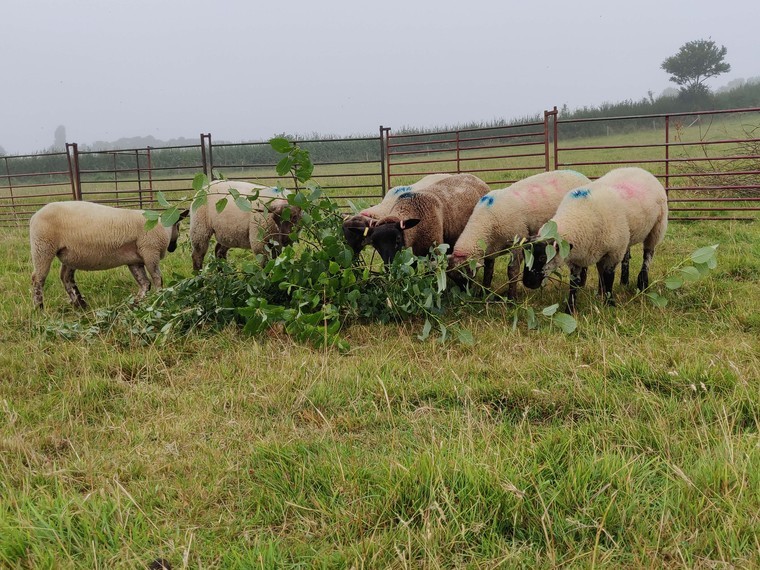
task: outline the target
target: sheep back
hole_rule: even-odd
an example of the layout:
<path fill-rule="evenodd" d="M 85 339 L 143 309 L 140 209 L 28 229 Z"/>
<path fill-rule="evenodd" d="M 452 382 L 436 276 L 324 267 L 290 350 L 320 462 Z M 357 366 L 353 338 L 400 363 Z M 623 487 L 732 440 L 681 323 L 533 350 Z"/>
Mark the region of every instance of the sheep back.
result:
<path fill-rule="evenodd" d="M 662 241 L 666 230 L 668 213 L 666 192 L 657 178 L 642 168 L 628 167 L 614 170 L 595 181 L 569 192 L 562 201 L 553 219 L 557 224 L 559 234 L 573 246 L 567 259 L 567 263 L 586 268 L 606 257 L 613 266 L 620 262 L 630 246 L 644 242 L 646 248 L 652 249 Z"/>
<path fill-rule="evenodd" d="M 419 191 L 444 179 L 453 176 L 450 174 L 432 174 L 424 177 L 418 181 L 411 185 L 407 185 L 397 186 L 390 189 L 379 204 L 365 209 L 360 212 L 360 215 L 378 220 L 388 215 L 400 195 L 409 192 Z"/>
<path fill-rule="evenodd" d="M 561 170 L 537 174 L 516 182 L 508 187 L 494 190 L 479 199 L 463 231 L 456 243 L 453 253 L 454 257 L 463 260 L 482 254 L 493 255 L 505 249 L 515 237 L 526 238 L 535 233 L 554 215 L 563 197 L 572 189 L 590 182 L 584 175 L 570 170 Z M 481 241 L 485 243 L 486 251 L 482 252 L 479 245 Z"/>
<path fill-rule="evenodd" d="M 89 270 L 102 270 L 128 265 L 143 263 L 146 254 L 159 259 L 164 257 L 171 239 L 172 228 L 165 228 L 159 224 L 150 230 L 145 230 L 146 219 L 142 210 L 128 210 L 82 201 L 48 203 L 33 215 L 30 221 L 30 240 L 33 258 L 37 256 L 53 257 L 57 255 L 62 263 L 74 269 Z"/>

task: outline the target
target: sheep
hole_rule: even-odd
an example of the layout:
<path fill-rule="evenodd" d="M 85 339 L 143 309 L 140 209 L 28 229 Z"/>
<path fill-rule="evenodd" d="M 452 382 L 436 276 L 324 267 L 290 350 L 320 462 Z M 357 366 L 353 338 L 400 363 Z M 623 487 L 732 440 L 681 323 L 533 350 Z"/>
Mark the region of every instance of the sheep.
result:
<path fill-rule="evenodd" d="M 476 205 L 465 228 L 457 241 L 449 258 L 449 267 L 453 269 L 463 264 L 469 259 L 485 256 L 483 286 L 490 289 L 493 276 L 495 258 L 504 254 L 516 238 L 527 238 L 534 234 L 554 215 L 561 200 L 569 190 L 590 182 L 583 174 L 570 170 L 561 170 L 533 175 L 517 182 L 506 188 L 494 190 L 482 197 Z M 515 299 L 517 280 L 522 257 L 519 250 L 514 250 L 508 266 L 508 298 Z"/>
<path fill-rule="evenodd" d="M 56 256 L 61 262 L 60 278 L 72 302 L 76 307 L 85 309 L 87 305 L 77 286 L 74 275 L 76 270 L 103 270 L 126 265 L 140 287 L 137 299 L 144 297 L 151 287 L 146 271 L 150 274 L 154 286 L 159 290 L 163 285 L 159 262 L 167 251 L 172 252 L 176 249 L 179 227 L 179 220 L 171 227 L 156 226 L 149 230 L 145 229 L 146 220 L 141 210 L 126 210 L 83 201 L 49 203 L 36 212 L 30 219 L 30 240 L 33 269 L 32 277 L 33 303 L 39 309 L 43 309 L 43 288 L 53 260 Z M 180 221 L 189 213 L 185 211 L 180 214 Z"/>
<path fill-rule="evenodd" d="M 643 264 L 637 280 L 638 289 L 644 291 L 649 285 L 649 268 L 656 246 L 663 240 L 667 227 L 668 209 L 666 192 L 657 178 L 645 170 L 635 167 L 614 169 L 598 180 L 569 192 L 562 201 L 553 220 L 557 225 L 558 234 L 571 245 L 566 261 L 570 269 L 570 292 L 566 306 L 568 313 L 576 310 L 576 292 L 580 285 L 581 270 L 595 263 L 599 273 L 600 292 L 609 305 L 614 305 L 612 290 L 615 269 L 618 263 L 628 259 L 630 246 L 643 242 L 644 254 Z M 524 286 L 537 289 L 542 282 L 563 260 L 557 255 L 547 262 L 546 247 L 534 247 L 532 267 L 525 270 L 523 277 Z M 559 248 L 555 242 L 555 252 Z"/>
<path fill-rule="evenodd" d="M 398 186 L 390 189 L 380 203 L 365 209 L 356 215 L 344 217 L 343 230 L 346 241 L 353 251 L 356 257 L 364 247 L 369 244 L 368 233 L 365 229 L 374 225 L 377 221 L 388 214 L 402 193 L 419 190 L 453 175 L 449 174 L 432 174 L 424 177 L 414 184 L 405 186 Z"/>
<path fill-rule="evenodd" d="M 194 271 L 200 271 L 212 235 L 215 235 L 217 242 L 214 255 L 218 258 L 226 258 L 227 251 L 231 248 L 249 249 L 255 254 L 263 253 L 266 245 L 270 240 L 276 242 L 271 251 L 276 254 L 281 246 L 290 243 L 289 235 L 300 216 L 300 208 L 290 206 L 285 198 L 287 194 L 277 189 L 240 181 L 229 181 L 225 180 L 212 182 L 208 187 L 206 204 L 200 206 L 190 213 L 190 238 L 192 246 L 192 262 Z M 229 190 L 235 190 L 244 196 L 249 196 L 258 191 L 260 197 L 252 202 L 252 211 L 248 212 L 242 210 L 235 205 Z M 217 212 L 216 205 L 220 200 L 227 200 L 227 205 L 222 212 Z M 290 212 L 290 216 L 283 215 L 287 208 Z"/>
<path fill-rule="evenodd" d="M 427 254 L 431 245 L 444 243 L 450 246 L 454 244 L 465 226 L 474 206 L 480 198 L 490 190 L 487 184 L 471 174 L 460 174 L 446 177 L 420 189 L 400 193 L 396 202 L 388 214 L 371 227 L 363 229 L 361 232 L 376 249 L 385 263 L 389 265 L 396 253 L 405 247 L 411 247 L 415 255 L 420 256 Z M 355 234 L 360 232 L 359 228 L 350 228 Z"/>

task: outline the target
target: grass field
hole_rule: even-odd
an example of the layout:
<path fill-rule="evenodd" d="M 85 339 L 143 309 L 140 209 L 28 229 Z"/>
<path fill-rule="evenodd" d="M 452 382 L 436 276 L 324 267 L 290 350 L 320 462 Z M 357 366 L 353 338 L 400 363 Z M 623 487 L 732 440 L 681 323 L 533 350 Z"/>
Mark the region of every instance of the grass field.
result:
<path fill-rule="evenodd" d="M 346 354 L 300 345 L 277 332 L 253 339 L 232 328 L 215 335 L 192 334 L 164 346 L 131 345 L 104 337 L 73 341 L 44 333 L 61 322 L 88 322 L 88 315 L 70 309 L 54 266 L 46 286 L 46 313 L 31 311 L 29 248 L 25 229 L 4 229 L 0 258 L 0 456 L 0 568 L 142 568 L 160 556 L 177 568 L 550 568 L 760 568 L 760 226 L 756 223 L 673 223 L 653 262 L 652 277 L 658 279 L 698 247 L 719 243 L 718 269 L 672 293 L 657 285 L 670 302 L 663 310 L 620 288 L 617 308 L 604 308 L 589 289 L 579 299 L 578 330 L 570 336 L 548 327 L 529 332 L 522 322 L 512 329 L 512 309 L 496 303 L 456 315 L 474 334 L 475 346 L 417 340 L 422 322 L 399 325 L 351 325 L 343 332 L 353 348 Z M 78 274 L 79 287 L 95 310 L 121 303 L 137 289 L 127 269 Z M 190 250 L 186 242 L 164 261 L 164 274 L 190 275 Z M 521 294 L 537 309 L 563 299 L 566 289 L 555 283 L 544 290 Z M 503 263 L 498 265 L 497 279 L 505 280 Z M 633 267 L 638 268 L 640 249 L 635 248 Z"/>

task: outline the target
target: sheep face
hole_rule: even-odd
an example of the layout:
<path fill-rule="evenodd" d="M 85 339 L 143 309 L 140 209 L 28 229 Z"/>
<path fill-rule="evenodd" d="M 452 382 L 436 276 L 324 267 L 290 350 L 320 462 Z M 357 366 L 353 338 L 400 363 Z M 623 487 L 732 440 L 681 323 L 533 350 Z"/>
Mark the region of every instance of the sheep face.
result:
<path fill-rule="evenodd" d="M 180 217 L 176 223 L 172 225 L 170 229 L 166 228 L 169 233 L 169 243 L 167 248 L 168 252 L 173 252 L 176 250 L 178 237 L 179 237 L 179 227 L 180 221 L 184 219 L 189 215 L 190 211 L 189 210 L 185 210 L 181 212 Z"/>
<path fill-rule="evenodd" d="M 548 245 L 554 248 L 556 254 L 549 260 L 547 254 L 547 248 L 544 242 L 538 243 L 530 243 L 527 247 L 531 248 L 533 256 L 533 261 L 530 269 L 526 266 L 523 272 L 523 283 L 525 287 L 532 289 L 536 289 L 542 286 L 545 279 L 561 265 L 562 259 L 559 253 L 559 246 L 555 241 Z"/>
<path fill-rule="evenodd" d="M 369 237 L 372 230 L 372 220 L 368 217 L 361 214 L 357 215 L 344 217 L 344 221 L 342 227 L 347 244 L 351 247 L 355 257 L 359 255 L 361 251 L 370 241 Z"/>
<path fill-rule="evenodd" d="M 418 219 L 409 219 L 403 220 L 390 221 L 376 225 L 371 232 L 369 236 L 370 242 L 377 251 L 386 265 L 390 264 L 397 253 L 405 247 L 405 243 L 404 232 L 416 226 L 421 221 Z"/>
<path fill-rule="evenodd" d="M 300 219 L 302 214 L 301 208 L 290 205 L 284 200 L 276 200 L 275 203 L 269 205 L 268 209 L 277 228 L 277 234 L 271 237 L 282 246 L 287 245 L 291 243 L 290 235 L 294 227 Z M 285 213 L 289 211 L 289 215 Z"/>

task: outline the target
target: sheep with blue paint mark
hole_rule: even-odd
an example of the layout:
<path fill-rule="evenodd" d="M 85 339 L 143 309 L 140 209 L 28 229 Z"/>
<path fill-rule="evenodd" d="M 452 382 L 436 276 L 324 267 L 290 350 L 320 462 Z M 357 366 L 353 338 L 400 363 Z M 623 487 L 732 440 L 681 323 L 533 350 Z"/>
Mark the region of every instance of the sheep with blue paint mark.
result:
<path fill-rule="evenodd" d="M 487 184 L 472 174 L 459 174 L 445 177 L 432 184 L 399 195 L 391 211 L 374 225 L 363 230 L 351 228 L 352 232 L 360 235 L 373 245 L 385 263 L 389 264 L 397 252 L 406 247 L 411 247 L 415 255 L 420 256 L 427 255 L 431 246 L 445 243 L 452 247 L 465 227 L 475 205 L 490 189 Z"/>
<path fill-rule="evenodd" d="M 449 258 L 449 265 L 452 270 L 475 258 L 484 258 L 483 287 L 490 288 L 493 277 L 495 258 L 509 252 L 509 247 L 517 240 L 529 237 L 554 215 L 560 202 L 568 191 L 588 183 L 589 179 L 577 172 L 570 170 L 560 170 L 534 175 L 514 183 L 508 187 L 494 190 L 482 197 L 475 207 Z M 508 266 L 508 298 L 514 299 L 522 256 L 519 250 L 511 250 L 512 256 Z"/>
<path fill-rule="evenodd" d="M 243 181 L 222 180 L 212 182 L 207 188 L 207 202 L 190 213 L 190 239 L 192 246 L 192 258 L 193 268 L 196 272 L 201 269 L 212 235 L 216 237 L 215 257 L 225 259 L 229 249 L 234 248 L 250 249 L 254 254 L 264 253 L 266 244 L 272 244 L 272 251 L 275 255 L 281 247 L 291 242 L 289 236 L 300 215 L 300 209 L 289 205 L 287 199 L 288 192 Z M 234 204 L 231 189 L 243 196 L 251 196 L 258 192 L 258 199 L 251 201 L 252 211 L 243 211 Z M 220 200 L 227 200 L 227 206 L 219 213 L 215 207 Z"/>
<path fill-rule="evenodd" d="M 567 302 L 567 311 L 575 311 L 577 290 L 581 285 L 581 274 L 584 268 L 596 264 L 600 277 L 600 291 L 609 305 L 614 305 L 612 290 L 616 265 L 627 259 L 630 246 L 643 242 L 644 256 L 642 268 L 637 280 L 637 288 L 644 291 L 649 285 L 649 268 L 656 247 L 663 239 L 667 228 L 668 216 L 667 196 L 664 188 L 655 176 L 643 169 L 635 167 L 614 169 L 594 182 L 569 192 L 562 201 L 552 219 L 556 223 L 558 235 L 570 244 L 569 254 L 564 260 L 570 268 L 570 292 Z M 545 278 L 563 262 L 560 254 L 547 261 L 546 244 L 540 243 L 533 247 L 533 266 L 525 270 L 523 280 L 526 287 L 538 288 Z M 555 252 L 559 251 L 558 244 L 554 243 Z"/>
<path fill-rule="evenodd" d="M 355 255 L 359 254 L 364 247 L 369 244 L 369 228 L 375 224 L 380 219 L 388 215 L 400 195 L 409 192 L 418 191 L 451 176 L 451 174 L 431 174 L 424 177 L 412 185 L 397 186 L 390 189 L 380 203 L 365 209 L 356 215 L 344 217 L 343 230 L 345 238 Z"/>

